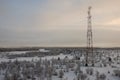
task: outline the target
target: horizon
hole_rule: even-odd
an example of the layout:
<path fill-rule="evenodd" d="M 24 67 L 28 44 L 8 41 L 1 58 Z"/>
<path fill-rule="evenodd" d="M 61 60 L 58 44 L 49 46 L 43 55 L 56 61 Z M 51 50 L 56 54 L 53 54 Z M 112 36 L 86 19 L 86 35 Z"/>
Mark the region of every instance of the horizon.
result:
<path fill-rule="evenodd" d="M 72 46 L 74 45 L 70 46 L 71 45 L 67 46 L 4 46 L 0 47 L 1 48 L 29 48 L 34 47 L 32 48 L 37 47 L 47 47 L 45 48 L 49 47 L 47 48 L 52 47 L 50 48 L 54 47 L 52 48 L 57 47 L 72 47 L 76 48 L 74 47 L 86 48 L 88 46 Z M 112 46 L 108 47 L 104 46 L 106 47 L 93 46 L 93 48 L 119 48 L 119 46 L 117 47 L 110 47 Z"/>

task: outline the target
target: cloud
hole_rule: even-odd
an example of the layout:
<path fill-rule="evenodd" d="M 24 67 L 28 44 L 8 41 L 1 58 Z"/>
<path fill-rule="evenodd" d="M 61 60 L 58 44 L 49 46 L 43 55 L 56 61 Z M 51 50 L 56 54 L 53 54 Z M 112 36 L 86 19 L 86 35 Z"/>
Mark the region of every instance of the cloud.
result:
<path fill-rule="evenodd" d="M 118 19 L 114 19 L 106 23 L 106 25 L 120 25 L 120 18 L 116 18 Z"/>
<path fill-rule="evenodd" d="M 1 45 L 0 46 L 21 46 L 34 45 L 39 46 L 48 45 L 57 46 L 61 45 L 66 46 L 64 45 L 75 46 L 85 46 L 86 44 L 86 40 L 87 20 L 87 10 L 89 5 L 93 6 L 92 7 L 92 12 L 91 10 L 92 17 L 92 21 L 94 36 L 95 43 L 93 44 L 96 46 L 116 46 L 120 45 L 120 42 L 118 37 L 114 37 L 120 35 L 120 12 L 118 8 L 120 7 L 120 0 L 69 0 L 38 0 L 34 1 L 30 0 L 29 2 L 24 0 L 18 1 L 14 0 L 8 1 L 10 0 L 7 0 L 0 3 L 0 37 L 1 37 L 0 41 Z"/>

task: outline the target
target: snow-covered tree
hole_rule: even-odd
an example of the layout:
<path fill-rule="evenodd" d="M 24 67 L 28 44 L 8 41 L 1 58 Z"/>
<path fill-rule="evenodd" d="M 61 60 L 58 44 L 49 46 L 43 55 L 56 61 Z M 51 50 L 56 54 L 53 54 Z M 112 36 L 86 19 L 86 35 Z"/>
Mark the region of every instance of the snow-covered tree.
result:
<path fill-rule="evenodd" d="M 93 75 L 93 68 L 87 68 L 86 71 L 87 74 L 92 75 Z"/>
<path fill-rule="evenodd" d="M 85 80 L 87 77 L 87 75 L 82 73 L 79 73 L 77 76 L 77 80 Z"/>
<path fill-rule="evenodd" d="M 99 78 L 101 79 L 99 80 L 106 80 L 106 75 L 104 74 L 100 74 Z"/>
<path fill-rule="evenodd" d="M 63 70 L 61 70 L 63 69 L 59 70 L 59 78 L 63 78 L 64 74 Z"/>

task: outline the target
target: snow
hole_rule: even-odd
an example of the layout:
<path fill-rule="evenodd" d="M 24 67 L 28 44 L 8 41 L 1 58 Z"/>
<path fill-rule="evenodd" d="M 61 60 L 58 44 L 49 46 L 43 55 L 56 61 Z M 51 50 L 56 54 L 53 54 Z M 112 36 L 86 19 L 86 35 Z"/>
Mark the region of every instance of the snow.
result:
<path fill-rule="evenodd" d="M 94 72 L 93 72 L 93 75 L 87 75 L 87 79 L 86 80 L 89 78 L 89 80 L 95 80 L 96 79 L 96 72 L 98 71 L 100 74 L 105 74 L 106 75 L 106 80 L 120 80 L 120 77 L 118 77 L 114 75 L 114 72 L 113 72 L 114 70 L 120 70 L 120 64 L 117 64 L 117 62 L 115 62 L 114 63 L 112 62 L 110 64 L 107 64 L 107 67 L 103 67 L 103 66 L 101 67 L 100 64 L 102 64 L 102 60 L 107 61 L 106 57 L 108 57 L 111 56 L 112 60 L 114 60 L 114 58 L 116 58 L 116 57 L 118 54 L 116 54 L 113 52 L 111 54 L 107 54 L 107 55 L 101 57 L 102 60 L 99 59 L 100 61 L 96 64 L 97 66 L 94 67 L 85 67 L 85 66 L 82 66 L 80 67 L 81 71 L 83 71 L 84 74 L 87 74 L 86 71 L 87 68 L 92 68 Z M 62 53 L 58 55 L 52 55 L 52 56 L 44 56 L 44 57 L 38 57 L 38 56 L 35 56 L 35 57 L 18 57 L 19 58 L 9 59 L 7 57 L 2 57 L 0 58 L 0 64 L 1 62 L 7 62 L 11 60 L 12 61 L 18 60 L 18 61 L 32 61 L 33 60 L 33 61 L 38 61 L 40 58 L 41 60 L 46 60 L 47 59 L 47 60 L 51 60 L 51 59 L 58 59 L 59 57 L 60 59 L 64 59 L 67 56 L 69 60 L 73 59 L 74 57 L 73 55 L 70 54 L 64 54 L 64 53 Z M 66 80 L 73 80 L 74 78 L 76 78 L 76 75 L 75 74 L 74 71 L 69 70 L 69 72 L 64 72 L 64 75 L 62 80 L 65 80 L 66 79 Z M 13 52 L 5 52 L 5 54 L 4 53 L 1 53 L 2 56 L 5 56 L 5 54 L 8 54 L 9 53 L 10 55 L 14 55 L 14 54 L 24 54 L 29 51 L 13 51 Z M 61 78 L 58 77 L 58 76 L 52 76 L 52 80 L 61 80 Z M 48 52 L 50 50 L 40 49 L 39 51 L 41 51 L 41 52 Z M 4 80 L 3 78 L 4 78 L 4 75 L 3 74 L 0 74 L 0 80 Z M 84 60 L 84 56 L 81 56 L 81 58 L 80 59 L 82 59 L 80 61 Z M 109 74 L 108 72 L 110 72 Z M 76 79 L 75 80 L 76 80 Z"/>
<path fill-rule="evenodd" d="M 2 75 L 0 75 L 0 80 L 4 80 L 4 76 Z"/>
<path fill-rule="evenodd" d="M 9 52 L 1 52 L 1 54 L 7 54 L 11 55 L 16 54 L 24 54 L 28 52 L 32 52 L 30 51 L 13 51 Z"/>
<path fill-rule="evenodd" d="M 74 72 L 72 71 L 65 73 L 64 79 L 65 78 L 67 78 L 69 80 L 73 80 L 75 76 Z"/>
<path fill-rule="evenodd" d="M 94 74 L 92 76 L 88 75 L 87 78 L 89 78 L 91 80 L 95 80 L 95 75 L 96 71 L 100 72 L 102 75 L 102 73 L 107 74 L 107 78 L 106 80 L 108 80 L 108 79 L 111 80 L 120 80 L 120 78 L 113 76 L 111 76 L 113 72 L 114 69 L 109 67 L 100 68 L 96 67 L 90 67 L 94 69 Z M 68 71 L 70 72 L 66 72 L 64 75 L 63 79 L 66 79 L 67 77 L 67 80 L 73 80 L 75 77 L 75 75 L 73 71 Z M 81 69 L 85 74 L 85 72 L 88 67 L 81 67 Z M 53 75 L 52 80 L 61 80 L 61 79 L 55 76 L 54 77 Z M 108 72 L 109 71 L 112 73 L 108 74 Z M 86 80 L 87 80 L 87 79 L 86 78 Z"/>
<path fill-rule="evenodd" d="M 43 49 L 39 49 L 40 52 L 50 52 L 50 50 Z"/>
<path fill-rule="evenodd" d="M 61 54 L 54 56 L 48 56 L 42 57 L 42 59 L 46 59 L 49 60 L 54 58 L 55 59 L 59 59 L 57 58 L 63 59 L 67 56 L 70 60 L 71 59 L 74 57 L 71 55 L 66 55 L 61 53 Z"/>
<path fill-rule="evenodd" d="M 13 59 L 4 58 L 0 58 L 0 62 L 8 62 L 9 60 L 14 61 L 17 59 L 19 61 L 30 61 L 34 60 L 35 61 L 40 59 L 40 58 L 44 60 L 46 60 L 44 59 L 50 60 L 54 58 L 55 59 L 59 59 L 57 58 L 63 59 L 67 56 L 70 60 L 71 59 L 74 57 L 71 55 L 66 55 L 61 53 L 61 54 L 55 56 L 51 56 L 39 57 L 35 56 L 37 57 L 21 57 Z"/>

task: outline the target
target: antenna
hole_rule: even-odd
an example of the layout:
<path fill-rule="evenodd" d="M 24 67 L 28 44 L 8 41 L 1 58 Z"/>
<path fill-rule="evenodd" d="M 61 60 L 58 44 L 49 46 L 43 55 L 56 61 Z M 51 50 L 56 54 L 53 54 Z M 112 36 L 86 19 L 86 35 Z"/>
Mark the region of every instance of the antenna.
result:
<path fill-rule="evenodd" d="M 91 61 L 92 65 L 93 66 L 94 66 L 93 53 L 93 40 L 92 29 L 92 25 L 91 20 L 92 22 L 91 18 L 92 16 L 91 15 L 91 11 L 92 7 L 90 5 L 88 8 L 88 21 L 87 25 L 88 23 L 87 30 L 87 42 L 86 55 L 86 62 L 85 66 L 89 66 L 88 65 Z"/>

